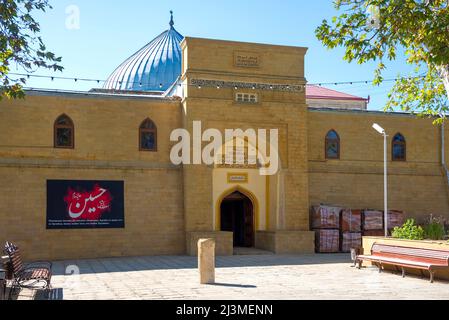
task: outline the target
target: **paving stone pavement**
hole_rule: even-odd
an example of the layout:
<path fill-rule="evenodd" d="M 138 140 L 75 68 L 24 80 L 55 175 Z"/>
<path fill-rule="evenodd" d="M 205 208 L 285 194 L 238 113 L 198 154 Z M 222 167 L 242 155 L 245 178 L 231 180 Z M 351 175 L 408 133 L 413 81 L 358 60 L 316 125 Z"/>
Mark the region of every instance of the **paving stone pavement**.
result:
<path fill-rule="evenodd" d="M 280 256 L 274 255 L 217 257 L 216 285 L 200 285 L 196 258 L 183 256 L 139 257 L 55 262 L 54 269 L 52 299 L 83 300 L 122 300 L 126 299 L 141 300 L 182 300 L 186 299 L 199 300 L 257 300 L 266 299 L 270 300 L 337 299 L 341 300 L 378 299 L 449 299 L 449 282 L 437 281 L 432 284 L 426 279 L 418 277 L 408 277 L 404 279 L 399 275 L 387 272 L 379 274 L 376 268 L 366 268 L 359 270 L 352 267 L 347 254 L 323 255 Z M 19 299 L 31 299 L 36 296 L 29 292 L 22 292 Z M 79 269 L 80 275 L 65 275 Z"/>

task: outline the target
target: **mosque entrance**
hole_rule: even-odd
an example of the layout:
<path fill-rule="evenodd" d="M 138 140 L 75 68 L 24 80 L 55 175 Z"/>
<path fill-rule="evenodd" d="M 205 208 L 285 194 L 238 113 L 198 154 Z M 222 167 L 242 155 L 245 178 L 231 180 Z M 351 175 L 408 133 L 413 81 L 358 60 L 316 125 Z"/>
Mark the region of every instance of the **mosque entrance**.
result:
<path fill-rule="evenodd" d="M 221 204 L 221 231 L 233 232 L 234 236 L 234 247 L 254 247 L 254 217 L 254 207 L 252 201 L 246 196 L 240 192 L 236 191 L 224 199 Z"/>

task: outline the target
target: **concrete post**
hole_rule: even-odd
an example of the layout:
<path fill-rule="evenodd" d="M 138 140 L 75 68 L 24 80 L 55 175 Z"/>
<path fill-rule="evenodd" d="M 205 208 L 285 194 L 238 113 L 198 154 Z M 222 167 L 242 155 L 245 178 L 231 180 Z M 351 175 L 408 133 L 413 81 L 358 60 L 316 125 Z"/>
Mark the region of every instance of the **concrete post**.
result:
<path fill-rule="evenodd" d="M 198 265 L 200 276 L 200 284 L 211 284 L 215 283 L 215 239 L 200 239 L 198 242 Z"/>

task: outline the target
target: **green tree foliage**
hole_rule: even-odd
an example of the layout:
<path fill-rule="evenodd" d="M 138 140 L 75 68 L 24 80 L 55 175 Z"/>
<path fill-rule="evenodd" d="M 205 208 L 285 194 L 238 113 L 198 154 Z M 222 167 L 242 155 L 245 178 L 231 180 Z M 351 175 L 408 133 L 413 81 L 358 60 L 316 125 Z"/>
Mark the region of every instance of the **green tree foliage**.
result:
<path fill-rule="evenodd" d="M 417 226 L 414 219 L 410 219 L 406 221 L 406 223 L 401 227 L 395 227 L 392 233 L 392 237 L 395 238 L 401 239 L 416 240 L 423 240 L 425 234 L 424 230 L 421 226 Z"/>
<path fill-rule="evenodd" d="M 335 0 L 335 7 L 341 14 L 333 18 L 331 22 L 324 20 L 316 30 L 316 37 L 328 48 L 345 47 L 344 59 L 349 62 L 356 61 L 361 64 L 371 61 L 378 63 L 375 73 L 374 84 L 379 85 L 383 80 L 382 74 L 387 60 L 395 60 L 399 49 L 404 49 L 407 57 L 407 62 L 415 67 L 413 73 L 397 81 L 389 95 L 389 100 L 384 110 L 390 110 L 398 107 L 405 111 L 414 112 L 421 116 L 442 116 L 448 109 L 447 105 L 449 94 L 449 0 Z"/>
<path fill-rule="evenodd" d="M 49 69 L 56 71 L 60 71 L 64 68 L 57 63 L 61 63 L 61 57 L 57 57 L 54 53 L 48 51 L 40 35 L 40 25 L 31 15 L 37 11 L 44 11 L 51 8 L 47 0 L 0 0 L 0 97 L 17 98 L 23 97 L 23 85 L 27 83 L 25 78 L 14 78 L 9 75 L 11 66 L 17 66 L 22 68 L 27 72 L 31 73 L 40 68 Z"/>

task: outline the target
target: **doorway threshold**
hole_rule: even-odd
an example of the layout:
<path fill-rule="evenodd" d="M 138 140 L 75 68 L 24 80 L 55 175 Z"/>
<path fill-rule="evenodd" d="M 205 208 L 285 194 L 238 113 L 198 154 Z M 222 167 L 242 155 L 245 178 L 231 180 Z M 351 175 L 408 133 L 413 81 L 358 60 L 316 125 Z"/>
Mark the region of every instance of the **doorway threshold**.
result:
<path fill-rule="evenodd" d="M 242 256 L 249 255 L 274 255 L 274 253 L 273 252 L 260 249 L 243 247 L 234 247 L 234 255 Z"/>

